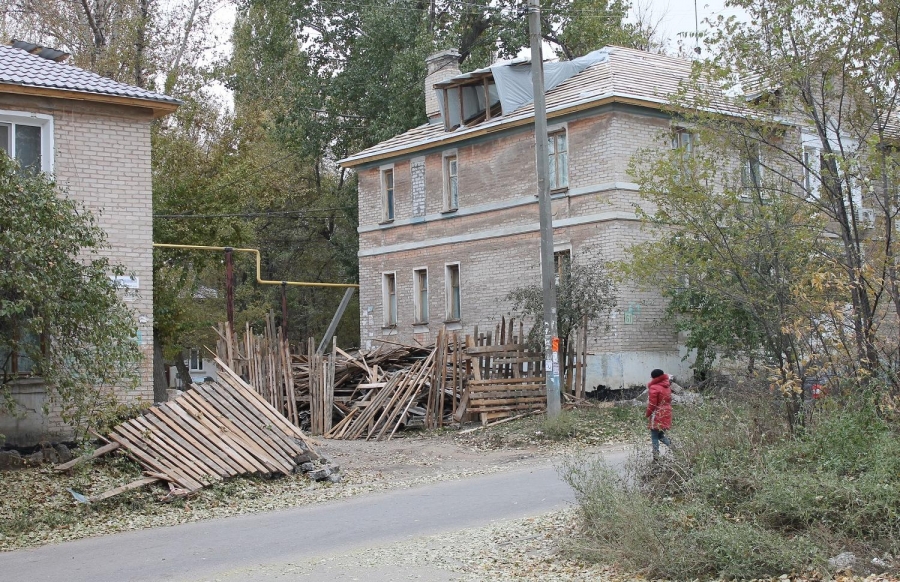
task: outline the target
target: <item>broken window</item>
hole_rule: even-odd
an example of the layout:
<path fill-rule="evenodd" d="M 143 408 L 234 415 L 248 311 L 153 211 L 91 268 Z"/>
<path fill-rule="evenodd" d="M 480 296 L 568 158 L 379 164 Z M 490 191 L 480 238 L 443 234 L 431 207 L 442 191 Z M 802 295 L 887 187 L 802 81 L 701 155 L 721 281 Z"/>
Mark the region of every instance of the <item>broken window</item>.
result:
<path fill-rule="evenodd" d="M 381 178 L 383 214 L 382 218 L 383 222 L 394 221 L 394 180 L 393 169 L 382 170 Z"/>
<path fill-rule="evenodd" d="M 428 302 L 428 280 L 427 269 L 418 269 L 414 271 L 415 323 L 427 323 L 429 317 Z"/>
<path fill-rule="evenodd" d="M 461 301 L 460 278 L 460 268 L 459 264 L 446 265 L 445 277 L 446 285 L 447 306 L 446 321 L 457 321 L 461 319 Z"/>
<path fill-rule="evenodd" d="M 459 205 L 458 182 L 458 163 L 456 155 L 449 155 L 444 157 L 444 211 L 448 211 L 457 210 Z"/>
<path fill-rule="evenodd" d="M 557 287 L 566 280 L 569 272 L 571 261 L 571 251 L 567 249 L 554 252 L 554 266 L 555 280 Z"/>
<path fill-rule="evenodd" d="M 564 129 L 548 134 L 549 171 L 550 190 L 562 190 L 568 188 L 568 156 L 567 137 L 566 130 Z"/>
<path fill-rule="evenodd" d="M 398 320 L 396 276 L 394 273 L 385 273 L 383 276 L 383 294 L 384 326 L 395 326 Z"/>

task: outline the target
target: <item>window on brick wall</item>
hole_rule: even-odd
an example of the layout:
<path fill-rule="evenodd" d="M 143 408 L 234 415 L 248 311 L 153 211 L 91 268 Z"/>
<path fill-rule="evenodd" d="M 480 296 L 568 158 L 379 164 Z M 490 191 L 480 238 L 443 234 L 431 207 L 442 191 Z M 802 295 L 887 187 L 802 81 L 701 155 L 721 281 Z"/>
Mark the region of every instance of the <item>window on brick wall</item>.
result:
<path fill-rule="evenodd" d="M 554 251 L 554 265 L 555 281 L 557 286 L 563 282 L 568 275 L 571 262 L 571 250 L 565 249 L 565 250 Z"/>
<path fill-rule="evenodd" d="M 684 128 L 677 128 L 672 132 L 671 148 L 680 154 L 680 177 L 685 181 L 689 176 L 689 158 L 692 156 L 694 147 L 694 135 Z"/>
<path fill-rule="evenodd" d="M 562 190 L 568 188 L 568 157 L 567 134 L 565 128 L 548 134 L 549 176 L 550 190 Z"/>
<path fill-rule="evenodd" d="M 0 148 L 4 153 L 18 162 L 23 172 L 51 172 L 53 159 L 52 146 L 52 118 L 46 115 L 30 114 L 19 112 L 10 112 L 0 111 Z"/>
<path fill-rule="evenodd" d="M 396 326 L 398 319 L 398 302 L 397 298 L 396 273 L 383 273 L 383 300 L 384 326 Z"/>
<path fill-rule="evenodd" d="M 382 219 L 384 222 L 393 221 L 395 213 L 394 212 L 395 205 L 394 194 L 394 177 L 393 168 L 382 170 L 381 175 L 382 203 Z"/>
<path fill-rule="evenodd" d="M 448 211 L 457 210 L 459 206 L 458 177 L 458 160 L 456 155 L 446 155 L 443 159 L 444 193 L 444 204 L 443 210 Z"/>
<path fill-rule="evenodd" d="M 460 277 L 460 268 L 459 264 L 451 264 L 445 266 L 445 278 L 447 305 L 446 316 L 446 321 L 457 321 L 461 319 L 461 300 Z"/>
<path fill-rule="evenodd" d="M 0 376 L 4 377 L 27 376 L 38 374 L 35 363 L 27 353 L 37 350 L 46 355 L 47 351 L 47 340 L 39 335 L 28 331 L 18 331 L 13 333 L 11 346 L 6 349 L 0 347 Z"/>
<path fill-rule="evenodd" d="M 415 269 L 413 273 L 414 309 L 415 311 L 414 318 L 415 323 L 427 323 L 429 316 L 429 297 L 428 276 L 427 269 Z"/>

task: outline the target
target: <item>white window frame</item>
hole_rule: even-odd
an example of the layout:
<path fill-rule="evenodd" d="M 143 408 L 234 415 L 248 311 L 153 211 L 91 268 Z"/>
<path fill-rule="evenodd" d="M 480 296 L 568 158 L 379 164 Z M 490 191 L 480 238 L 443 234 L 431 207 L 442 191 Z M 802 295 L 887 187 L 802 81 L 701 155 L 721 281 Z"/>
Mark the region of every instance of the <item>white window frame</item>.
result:
<path fill-rule="evenodd" d="M 428 279 L 428 271 L 427 267 L 421 267 L 413 270 L 413 282 L 414 324 L 424 324 L 428 322 L 429 318 L 429 301 L 430 283 Z M 420 275 L 424 275 L 425 284 L 424 293 L 424 302 L 422 296 L 423 292 Z"/>
<path fill-rule="evenodd" d="M 190 371 L 204 371 L 204 366 L 202 356 L 199 348 L 191 348 L 189 351 L 189 355 L 188 362 Z M 195 359 L 196 357 L 197 367 L 194 366 Z"/>
<path fill-rule="evenodd" d="M 379 167 L 379 180 L 381 195 L 382 219 L 383 223 L 393 222 L 396 217 L 396 177 L 394 171 L 394 164 Z M 386 178 L 389 173 L 391 177 L 391 184 L 389 189 Z"/>
<path fill-rule="evenodd" d="M 459 162 L 458 151 L 456 149 L 447 151 L 442 154 L 442 172 L 443 194 L 443 203 L 442 210 L 445 212 L 452 212 L 458 210 L 459 206 Z M 453 201 L 451 183 L 455 179 L 456 191 L 456 199 Z M 455 174 L 451 174 L 451 163 L 455 163 Z"/>
<path fill-rule="evenodd" d="M 445 264 L 445 289 L 446 303 L 445 322 L 454 322 L 461 321 L 462 317 L 462 296 L 461 273 L 461 268 L 459 262 Z M 453 302 L 454 298 L 451 273 L 455 267 L 457 275 L 458 312 L 453 314 Z"/>
<path fill-rule="evenodd" d="M 399 303 L 397 295 L 398 291 L 397 282 L 396 271 L 382 272 L 383 316 L 383 327 L 394 327 L 398 324 L 399 308 Z M 391 296 L 390 282 L 393 281 L 393 296 Z"/>
<path fill-rule="evenodd" d="M 0 123 L 15 125 L 21 125 L 36 126 L 41 128 L 41 172 L 52 174 L 55 166 L 54 153 L 54 119 L 52 115 L 18 111 L 0 110 Z M 15 140 L 12 138 L 12 148 L 11 157 L 15 158 Z M 15 132 L 13 126 L 12 130 L 13 136 Z"/>
<path fill-rule="evenodd" d="M 548 177 L 550 192 L 566 191 L 569 187 L 569 178 L 568 174 L 569 162 L 569 149 L 568 127 L 564 124 L 548 128 L 548 164 L 551 170 L 551 174 Z M 565 167 L 565 178 L 564 183 L 560 183 L 559 176 L 559 160 L 560 158 L 556 138 L 558 135 L 564 135 L 566 144 L 565 155 L 566 162 Z M 550 142 L 555 143 L 551 153 Z M 554 178 L 557 183 L 553 184 Z"/>

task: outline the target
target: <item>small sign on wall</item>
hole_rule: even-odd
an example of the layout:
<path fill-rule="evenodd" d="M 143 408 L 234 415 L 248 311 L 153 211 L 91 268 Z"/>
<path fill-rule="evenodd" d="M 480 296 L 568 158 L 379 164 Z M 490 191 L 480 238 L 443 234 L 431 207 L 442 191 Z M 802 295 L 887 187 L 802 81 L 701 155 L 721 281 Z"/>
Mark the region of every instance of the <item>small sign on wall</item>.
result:
<path fill-rule="evenodd" d="M 112 276 L 111 279 L 116 288 L 123 291 L 123 301 L 134 301 L 137 299 L 139 286 L 139 277 L 132 275 L 124 275 L 120 276 Z"/>
<path fill-rule="evenodd" d="M 624 318 L 624 322 L 626 325 L 630 325 L 634 324 L 636 317 L 639 316 L 641 307 L 640 308 L 640 304 L 635 305 L 631 305 L 623 312 Z"/>

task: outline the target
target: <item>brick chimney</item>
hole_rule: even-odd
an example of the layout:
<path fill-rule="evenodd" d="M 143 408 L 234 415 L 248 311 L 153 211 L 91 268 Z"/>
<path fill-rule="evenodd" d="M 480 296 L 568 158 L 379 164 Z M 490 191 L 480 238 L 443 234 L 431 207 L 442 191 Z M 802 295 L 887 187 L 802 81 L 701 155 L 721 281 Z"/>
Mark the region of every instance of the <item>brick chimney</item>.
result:
<path fill-rule="evenodd" d="M 462 74 L 459 68 L 459 61 L 460 55 L 456 49 L 447 49 L 434 54 L 426 58 L 425 101 L 427 116 L 431 122 L 440 115 L 439 103 L 434 88 L 434 84 Z"/>

